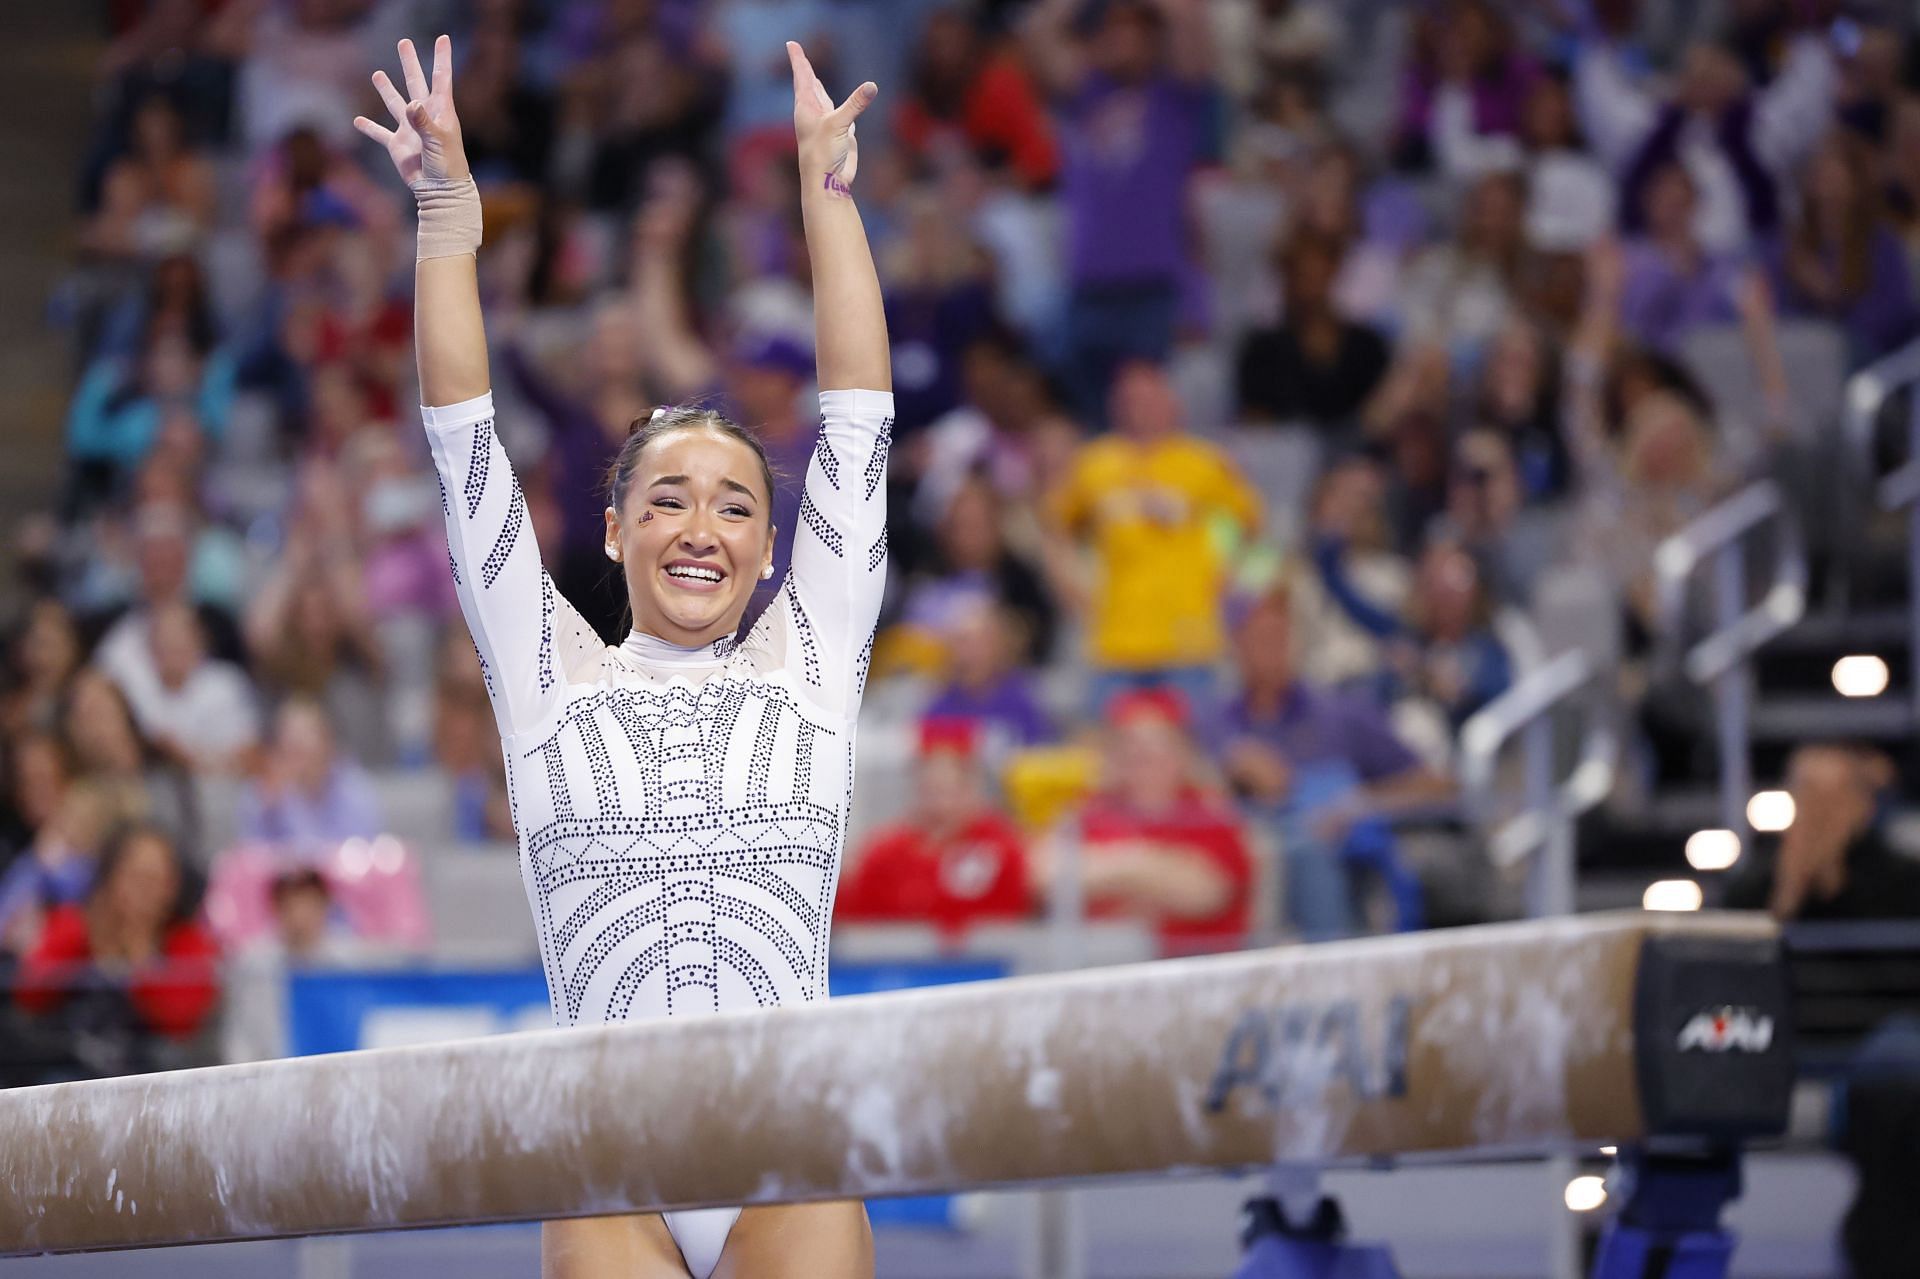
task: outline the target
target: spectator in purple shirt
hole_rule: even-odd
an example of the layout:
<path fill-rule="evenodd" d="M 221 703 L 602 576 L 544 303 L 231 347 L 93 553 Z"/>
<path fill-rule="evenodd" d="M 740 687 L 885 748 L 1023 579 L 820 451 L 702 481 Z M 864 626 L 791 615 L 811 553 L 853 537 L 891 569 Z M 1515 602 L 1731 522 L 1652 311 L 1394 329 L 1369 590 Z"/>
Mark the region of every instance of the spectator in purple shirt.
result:
<path fill-rule="evenodd" d="M 1290 601 L 1285 591 L 1275 590 L 1252 603 L 1235 630 L 1236 652 L 1242 692 L 1226 709 L 1217 738 L 1225 743 L 1221 762 L 1230 781 L 1258 815 L 1278 829 L 1285 867 L 1288 913 L 1294 925 L 1311 940 L 1353 932 L 1354 916 L 1348 869 L 1368 865 L 1382 877 L 1397 903 L 1403 925 L 1418 913 L 1418 885 L 1395 858 L 1386 820 L 1447 802 L 1454 794 L 1453 782 L 1426 766 L 1391 730 L 1381 713 L 1365 700 L 1314 687 L 1296 678 Z"/>
<path fill-rule="evenodd" d="M 1624 277 L 1619 316 L 1628 333 L 1641 345 L 1668 354 L 1674 353 L 1688 332 L 1701 326 L 1732 323 L 1739 317 L 1735 296 L 1745 270 L 1732 255 L 1712 252 L 1700 243 L 1695 227 L 1696 188 L 1688 171 L 1677 162 L 1668 164 L 1648 180 L 1645 190 L 1645 233 L 1624 245 Z"/>
<path fill-rule="evenodd" d="M 1171 7 L 1148 0 L 1103 0 L 1089 10 L 1077 0 L 1044 0 L 1033 11 L 1028 38 L 1062 115 L 1062 188 L 1066 213 L 1071 296 L 1065 334 L 1067 369 L 1079 409 L 1088 420 L 1103 421 L 1108 384 L 1116 367 L 1130 360 L 1162 361 L 1170 354 L 1189 260 L 1187 218 L 1188 177 L 1210 157 L 1214 93 L 1207 80 L 1211 41 L 1202 6 Z M 1076 10 L 1087 19 L 1075 33 Z"/>
<path fill-rule="evenodd" d="M 1619 323 L 1631 339 L 1662 355 L 1676 355 L 1689 333 L 1703 325 L 1739 325 L 1771 425 L 1784 421 L 1789 401 L 1772 294 L 1762 270 L 1727 253 L 1715 253 L 1700 241 L 1693 215 L 1693 178 L 1677 163 L 1670 163 L 1648 182 L 1644 237 L 1629 241 L 1620 254 Z"/>
<path fill-rule="evenodd" d="M 324 849 L 352 837 L 369 838 L 381 832 L 383 820 L 376 792 L 366 773 L 354 762 L 336 755 L 331 728 L 320 705 L 307 697 L 295 697 L 283 704 L 276 716 L 272 742 L 262 775 L 243 791 L 238 802 L 238 832 L 241 839 L 281 845 L 291 852 Z"/>
<path fill-rule="evenodd" d="M 784 334 L 744 339 L 734 351 L 728 372 L 726 402 L 733 420 L 750 425 L 763 444 L 774 476 L 773 515 L 775 534 L 773 576 L 758 584 L 742 623 L 742 633 L 749 629 L 784 582 L 799 518 L 802 489 L 819 430 L 816 420 L 801 415 L 798 397 L 813 377 L 813 352 Z"/>
<path fill-rule="evenodd" d="M 1911 281 L 1901 243 L 1886 221 L 1875 173 L 1876 158 L 1870 144 L 1854 134 L 1836 130 L 1816 152 L 1802 172 L 1800 208 L 1773 255 L 1773 279 L 1786 310 L 1831 319 L 1844 327 L 1856 367 L 1898 347 L 1914 334 L 1916 317 Z"/>
<path fill-rule="evenodd" d="M 593 499 L 601 492 L 604 473 L 634 419 L 647 417 L 652 405 L 645 379 L 640 326 L 633 306 L 622 298 L 602 303 L 594 312 L 589 333 L 576 359 L 579 376 L 577 389 L 571 389 L 539 367 L 519 342 L 509 340 L 504 349 L 504 366 L 515 390 L 544 421 L 549 439 L 544 478 L 558 498 L 562 532 L 554 576 L 557 587 L 605 637 L 613 633 L 624 599 L 617 589 L 617 575 L 608 575 L 604 550 L 605 524 L 601 504 Z"/>
<path fill-rule="evenodd" d="M 986 760 L 997 770 L 1014 750 L 1050 741 L 1056 735 L 1020 662 L 1023 632 L 1020 620 L 1002 603 L 982 593 L 957 606 L 942 636 L 947 660 L 947 680 L 923 712 L 923 719 L 964 720 L 974 725 Z"/>

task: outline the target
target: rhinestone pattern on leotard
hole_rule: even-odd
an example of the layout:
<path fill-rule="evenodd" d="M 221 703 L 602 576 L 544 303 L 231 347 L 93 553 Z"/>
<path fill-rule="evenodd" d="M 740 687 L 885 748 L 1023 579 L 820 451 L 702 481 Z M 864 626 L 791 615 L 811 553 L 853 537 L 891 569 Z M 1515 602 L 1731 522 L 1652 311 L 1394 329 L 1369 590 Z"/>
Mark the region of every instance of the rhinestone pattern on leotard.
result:
<path fill-rule="evenodd" d="M 855 420 L 828 412 L 809 471 L 788 579 L 749 637 L 653 664 L 638 649 L 602 645 L 541 570 L 524 498 L 498 445 L 489 410 L 480 420 L 428 422 L 444 492 L 458 476 L 459 499 L 446 505 L 455 579 L 505 738 L 510 792 L 526 885 L 557 1023 L 568 1024 L 810 1001 L 824 997 L 833 895 L 850 807 L 853 719 L 865 678 L 885 572 L 884 475 L 890 411 Z"/>

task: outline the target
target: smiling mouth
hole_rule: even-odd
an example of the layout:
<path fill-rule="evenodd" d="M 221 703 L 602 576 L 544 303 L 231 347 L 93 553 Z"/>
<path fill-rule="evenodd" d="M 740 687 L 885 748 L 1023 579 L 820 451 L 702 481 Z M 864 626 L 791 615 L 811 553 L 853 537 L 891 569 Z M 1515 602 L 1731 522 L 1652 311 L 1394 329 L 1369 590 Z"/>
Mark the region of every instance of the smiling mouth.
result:
<path fill-rule="evenodd" d="M 676 588 L 703 593 L 718 590 L 726 576 L 724 570 L 711 565 L 682 562 L 666 566 L 662 573 Z"/>

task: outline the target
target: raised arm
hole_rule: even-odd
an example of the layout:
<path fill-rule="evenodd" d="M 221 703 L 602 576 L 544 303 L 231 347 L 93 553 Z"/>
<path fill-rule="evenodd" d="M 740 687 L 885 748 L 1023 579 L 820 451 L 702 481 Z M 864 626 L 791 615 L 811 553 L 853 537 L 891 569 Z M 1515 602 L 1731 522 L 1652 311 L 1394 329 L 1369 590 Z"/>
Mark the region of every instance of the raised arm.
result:
<path fill-rule="evenodd" d="M 430 82 L 409 39 L 397 44 L 408 96 L 403 98 L 384 71 L 373 72 L 372 81 L 395 121 L 389 130 L 362 116 L 354 119 L 357 130 L 383 145 L 419 207 L 419 246 L 416 267 L 415 320 L 416 356 L 422 401 L 432 407 L 453 405 L 489 393 L 490 381 L 476 270 L 480 233 L 480 204 L 465 154 L 452 93 L 452 58 L 449 36 L 437 39 Z"/>
<path fill-rule="evenodd" d="M 854 121 L 878 92 L 867 82 L 835 109 L 798 44 L 788 43 L 795 83 L 795 123 L 801 176 L 803 216 L 812 267 L 821 420 L 818 441 L 806 475 L 798 527 L 778 533 L 793 538 L 791 567 L 778 609 L 768 613 L 788 626 L 788 667 L 821 705 L 850 718 L 857 710 L 886 579 L 886 470 L 893 413 L 889 347 L 879 283 L 851 188 L 858 162 Z"/>
<path fill-rule="evenodd" d="M 480 204 L 464 152 L 453 101 L 451 41 L 443 34 L 436 43 L 430 82 L 410 41 L 398 42 L 407 98 L 379 71 L 372 78 L 394 121 L 392 130 L 358 116 L 354 127 L 383 145 L 415 197 L 419 212 L 415 308 L 415 336 L 423 419 L 440 484 L 456 593 L 481 661 L 498 728 L 504 738 L 533 727 L 557 704 L 564 684 L 605 658 L 599 639 L 557 591 L 542 565 L 524 495 L 495 432 L 487 353 L 476 275 L 476 256 L 481 240 Z"/>
<path fill-rule="evenodd" d="M 873 82 L 863 83 L 836 109 L 797 42 L 787 42 L 795 83 L 795 125 L 801 171 L 802 212 L 813 277 L 818 384 L 822 392 L 846 389 L 891 391 L 890 357 L 881 289 L 851 186 L 857 170 L 858 154 L 855 121 L 879 93 Z"/>

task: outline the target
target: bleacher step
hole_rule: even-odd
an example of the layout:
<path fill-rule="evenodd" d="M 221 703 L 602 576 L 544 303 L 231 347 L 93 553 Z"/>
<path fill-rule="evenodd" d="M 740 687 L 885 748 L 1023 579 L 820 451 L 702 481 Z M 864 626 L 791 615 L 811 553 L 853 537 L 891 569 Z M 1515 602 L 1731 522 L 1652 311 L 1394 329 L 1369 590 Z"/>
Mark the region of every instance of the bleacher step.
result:
<path fill-rule="evenodd" d="M 1754 740 L 1781 741 L 1856 739 L 1883 741 L 1905 737 L 1914 728 L 1911 706 L 1906 698 L 1885 696 L 1869 699 L 1847 699 L 1832 695 L 1797 694 L 1764 696 L 1752 712 L 1750 731 Z"/>

